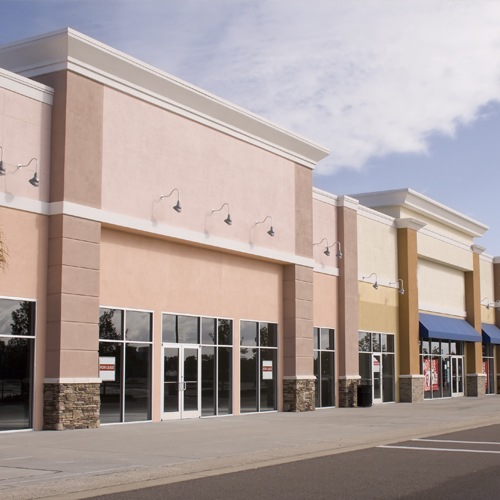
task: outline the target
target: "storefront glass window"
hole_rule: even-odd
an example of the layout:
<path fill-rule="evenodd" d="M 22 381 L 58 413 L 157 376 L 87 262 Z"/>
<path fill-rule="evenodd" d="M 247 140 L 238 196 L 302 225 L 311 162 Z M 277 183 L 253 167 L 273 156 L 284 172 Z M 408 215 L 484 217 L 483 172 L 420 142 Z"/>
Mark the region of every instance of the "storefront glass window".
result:
<path fill-rule="evenodd" d="M 34 360 L 35 325 L 35 302 L 6 299 L 0 299 L 0 431 L 11 430 L 28 429 L 32 427 L 33 372 Z"/>
<path fill-rule="evenodd" d="M 333 329 L 325 328 L 314 328 L 313 334 L 314 336 L 314 349 L 313 353 L 314 357 L 314 374 L 316 377 L 316 407 L 331 407 L 335 406 L 335 337 Z"/>
<path fill-rule="evenodd" d="M 486 394 L 495 394 L 495 362 L 494 358 L 495 352 L 495 344 L 482 344 L 483 352 L 483 372 L 486 376 Z"/>

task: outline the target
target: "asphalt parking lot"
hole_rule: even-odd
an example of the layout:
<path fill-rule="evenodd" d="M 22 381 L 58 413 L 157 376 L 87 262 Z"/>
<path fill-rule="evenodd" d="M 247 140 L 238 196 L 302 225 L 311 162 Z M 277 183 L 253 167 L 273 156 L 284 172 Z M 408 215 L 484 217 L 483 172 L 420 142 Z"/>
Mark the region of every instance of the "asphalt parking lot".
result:
<path fill-rule="evenodd" d="M 407 500 L 428 499 L 494 499 L 500 497 L 500 424 L 476 429 L 445 434 L 380 446 L 368 449 L 234 473 L 109 495 L 92 497 L 93 500 L 157 500 L 168 498 L 183 500 L 196 498 L 209 500 L 235 498 L 246 500 L 263 498 L 297 500 L 306 498 L 325 499 L 403 499 Z"/>

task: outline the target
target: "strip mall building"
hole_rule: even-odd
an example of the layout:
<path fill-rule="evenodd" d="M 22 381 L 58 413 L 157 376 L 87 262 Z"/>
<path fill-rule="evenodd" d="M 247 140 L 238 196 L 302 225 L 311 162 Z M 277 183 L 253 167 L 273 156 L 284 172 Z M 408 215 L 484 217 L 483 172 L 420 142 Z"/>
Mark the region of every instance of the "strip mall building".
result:
<path fill-rule="evenodd" d="M 362 397 L 375 403 L 414 402 L 437 398 L 496 394 L 500 316 L 494 302 L 500 299 L 500 259 L 489 256 L 474 242 L 488 227 L 409 189 L 337 197 L 312 187 L 312 172 L 317 162 L 328 156 L 328 150 L 212 95 L 74 31 L 67 29 L 0 47 L 0 228 L 9 253 L 8 266 L 0 274 L 0 430 L 91 428 L 100 424 L 279 411 L 305 411 L 328 407 L 354 407 Z"/>

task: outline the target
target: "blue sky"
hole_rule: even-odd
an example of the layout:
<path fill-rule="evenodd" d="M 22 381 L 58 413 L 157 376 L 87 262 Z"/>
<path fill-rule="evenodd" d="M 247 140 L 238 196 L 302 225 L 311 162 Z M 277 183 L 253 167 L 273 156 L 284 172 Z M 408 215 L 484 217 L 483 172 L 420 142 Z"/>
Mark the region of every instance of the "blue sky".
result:
<path fill-rule="evenodd" d="M 151 1 L 0 1 L 0 45 L 68 26 L 237 104 L 331 149 L 331 156 L 319 163 L 314 176 L 314 186 L 339 194 L 410 187 L 491 227 L 476 243 L 485 246 L 489 255 L 500 255 L 500 224 L 498 194 L 500 182 L 500 2 L 476 0 L 367 1 L 357 0 L 219 1 L 215 0 Z"/>

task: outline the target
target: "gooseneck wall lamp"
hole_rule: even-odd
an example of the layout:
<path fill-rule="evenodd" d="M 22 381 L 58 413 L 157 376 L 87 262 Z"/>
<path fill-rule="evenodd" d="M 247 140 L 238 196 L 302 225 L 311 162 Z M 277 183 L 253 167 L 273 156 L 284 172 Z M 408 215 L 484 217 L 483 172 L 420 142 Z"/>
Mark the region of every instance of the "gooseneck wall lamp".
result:
<path fill-rule="evenodd" d="M 226 219 L 224 219 L 224 221 L 227 225 L 231 225 L 232 223 L 232 221 L 230 215 L 230 208 L 228 203 L 224 203 L 219 209 L 212 209 L 211 214 L 212 214 L 215 212 L 221 211 L 225 205 L 226 206 L 228 207 L 228 215 Z"/>
<path fill-rule="evenodd" d="M 398 284 L 398 292 L 400 295 L 404 295 L 404 290 L 403 281 L 402 279 L 398 279 L 397 281 L 389 283 L 390 284 Z M 399 282 L 401 282 L 401 286 L 399 286 Z"/>
<path fill-rule="evenodd" d="M 269 231 L 267 231 L 267 235 L 268 234 L 272 237 L 274 237 L 275 234 L 273 228 L 273 221 L 272 216 L 268 215 L 263 221 L 256 221 L 255 224 L 256 225 L 264 223 L 266 220 L 270 218 L 271 220 L 271 225 Z"/>
<path fill-rule="evenodd" d="M 34 175 L 29 181 L 30 184 L 35 187 L 39 187 L 39 179 L 37 174 L 38 170 L 38 159 L 36 158 L 32 158 L 27 164 L 23 165 L 19 164 L 17 165 L 17 169 L 21 169 L 27 167 L 34 161 L 36 162 L 36 166 Z"/>
<path fill-rule="evenodd" d="M 182 209 L 180 203 L 180 194 L 178 189 L 176 188 L 175 188 L 167 195 L 161 195 L 160 197 L 160 201 L 171 196 L 174 192 L 175 190 L 177 193 L 177 204 L 172 207 L 176 212 L 180 213 Z"/>
<path fill-rule="evenodd" d="M 374 289 L 378 290 L 378 283 L 377 274 L 375 273 L 373 273 L 368 276 L 362 276 L 362 279 L 368 279 L 375 275 L 375 282 L 373 286 Z"/>
<path fill-rule="evenodd" d="M 332 254 L 331 253 L 329 249 L 337 244 L 338 244 L 338 252 L 335 256 L 339 259 L 342 259 L 341 246 L 340 242 L 338 241 L 331 245 L 328 244 L 328 240 L 327 238 L 323 238 L 320 242 L 312 244 L 314 245 L 312 246 L 319 245 L 324 241 L 326 241 L 326 245 L 325 249 L 323 253 L 328 257 Z"/>
<path fill-rule="evenodd" d="M 3 164 L 3 148 L 4 147 L 0 146 L 0 174 L 1 176 L 5 176 L 6 172 L 5 168 Z"/>
<path fill-rule="evenodd" d="M 487 298 L 483 298 L 481 301 L 481 305 L 485 300 L 487 301 L 486 308 L 489 310 L 491 306 L 489 299 L 486 297 Z"/>

